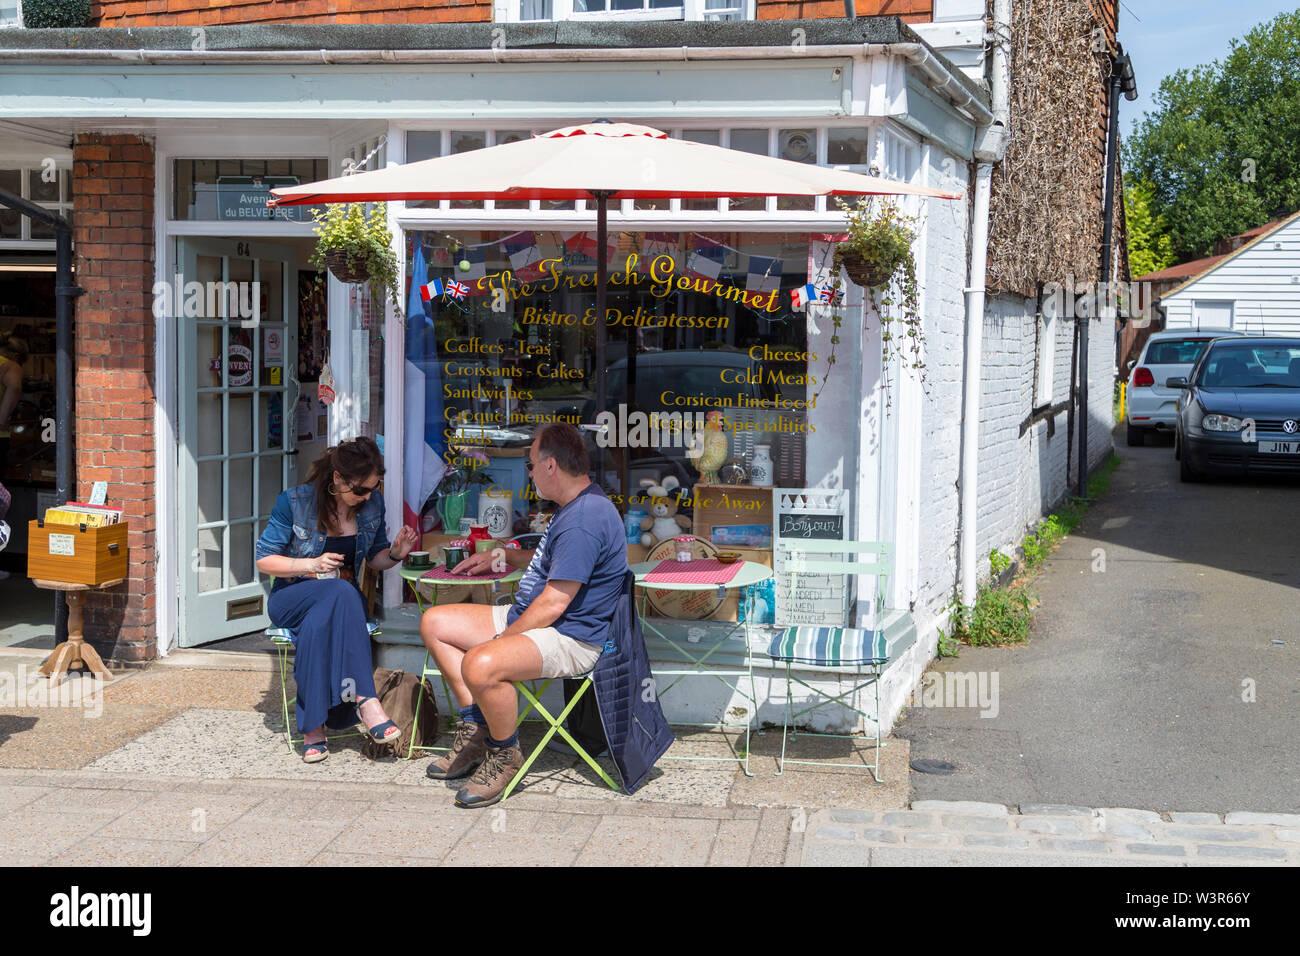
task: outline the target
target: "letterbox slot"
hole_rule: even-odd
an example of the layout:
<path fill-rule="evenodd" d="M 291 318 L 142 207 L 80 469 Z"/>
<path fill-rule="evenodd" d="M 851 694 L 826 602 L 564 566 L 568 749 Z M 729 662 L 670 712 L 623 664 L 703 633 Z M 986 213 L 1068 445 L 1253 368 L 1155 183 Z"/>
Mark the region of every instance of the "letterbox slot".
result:
<path fill-rule="evenodd" d="M 260 595 L 249 598 L 227 602 L 227 621 L 258 616 L 262 614 L 264 596 Z"/>

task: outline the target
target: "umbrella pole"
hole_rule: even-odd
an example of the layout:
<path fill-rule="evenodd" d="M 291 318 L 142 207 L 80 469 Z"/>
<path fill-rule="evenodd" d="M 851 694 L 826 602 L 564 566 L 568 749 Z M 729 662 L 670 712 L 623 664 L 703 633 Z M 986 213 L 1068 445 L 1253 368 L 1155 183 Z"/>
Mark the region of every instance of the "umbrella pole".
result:
<path fill-rule="evenodd" d="M 607 360 L 607 325 L 605 321 L 607 272 L 606 254 L 607 232 L 607 201 L 610 191 L 598 190 L 593 192 L 597 205 L 597 266 L 596 289 L 596 407 L 598 415 L 606 410 Z M 605 459 L 604 446 L 598 442 L 597 468 L 599 481 L 603 488 L 605 476 Z M 626 487 L 627 472 L 625 464 L 622 469 L 622 481 Z"/>

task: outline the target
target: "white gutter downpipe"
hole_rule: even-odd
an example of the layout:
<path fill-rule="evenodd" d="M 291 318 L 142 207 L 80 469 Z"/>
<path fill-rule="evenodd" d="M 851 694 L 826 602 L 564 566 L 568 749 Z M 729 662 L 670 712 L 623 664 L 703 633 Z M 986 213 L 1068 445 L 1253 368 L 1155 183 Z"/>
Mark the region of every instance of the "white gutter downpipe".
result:
<path fill-rule="evenodd" d="M 960 512 L 961 516 L 960 541 L 961 603 L 969 608 L 975 603 L 978 569 L 976 554 L 977 484 L 977 467 L 979 446 L 980 396 L 982 381 L 982 333 L 985 303 L 985 282 L 992 162 L 978 163 L 972 212 L 972 231 L 968 286 L 966 290 L 965 367 L 963 408 Z"/>
<path fill-rule="evenodd" d="M 977 593 L 979 563 L 976 553 L 978 506 L 978 461 L 981 413 L 980 404 L 982 381 L 982 334 L 984 317 L 992 166 L 1004 156 L 1009 118 L 1010 52 L 1012 0 L 994 0 L 991 33 L 986 39 L 990 42 L 990 95 L 993 121 L 983 134 L 975 152 L 978 163 L 971 217 L 971 248 L 966 300 L 964 398 L 963 402 L 959 548 L 960 600 L 966 608 L 974 605 Z"/>

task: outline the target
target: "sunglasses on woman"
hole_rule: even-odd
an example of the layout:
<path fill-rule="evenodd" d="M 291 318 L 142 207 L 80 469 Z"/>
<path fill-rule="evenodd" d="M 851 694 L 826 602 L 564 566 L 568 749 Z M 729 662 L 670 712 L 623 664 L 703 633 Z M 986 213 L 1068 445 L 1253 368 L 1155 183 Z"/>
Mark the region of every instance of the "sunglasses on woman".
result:
<path fill-rule="evenodd" d="M 352 487 L 348 489 L 349 493 L 355 496 L 364 498 L 368 497 L 379 488 L 382 482 L 372 486 Z"/>

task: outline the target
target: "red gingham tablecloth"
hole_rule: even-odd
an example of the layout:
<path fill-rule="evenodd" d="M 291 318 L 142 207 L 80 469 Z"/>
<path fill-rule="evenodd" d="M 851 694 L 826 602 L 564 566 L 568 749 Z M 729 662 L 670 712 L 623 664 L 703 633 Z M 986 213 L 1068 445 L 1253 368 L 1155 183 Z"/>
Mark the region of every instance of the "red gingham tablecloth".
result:
<path fill-rule="evenodd" d="M 661 583 L 715 585 L 729 583 L 742 566 L 740 561 L 725 565 L 714 559 L 697 559 L 687 562 L 680 562 L 670 559 L 660 562 L 656 568 L 649 572 L 644 580 L 648 583 Z"/>
<path fill-rule="evenodd" d="M 447 570 L 445 566 L 438 566 L 422 574 L 421 579 L 443 582 L 481 582 L 498 580 L 509 575 L 515 569 L 509 568 L 504 571 L 473 575 L 459 574 Z"/>

